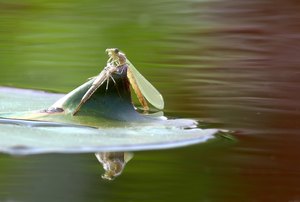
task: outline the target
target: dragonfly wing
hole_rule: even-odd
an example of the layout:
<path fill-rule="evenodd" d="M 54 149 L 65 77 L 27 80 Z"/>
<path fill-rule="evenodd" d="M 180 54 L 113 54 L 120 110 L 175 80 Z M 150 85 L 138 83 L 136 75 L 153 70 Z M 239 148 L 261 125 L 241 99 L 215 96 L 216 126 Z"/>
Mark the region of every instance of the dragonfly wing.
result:
<path fill-rule="evenodd" d="M 131 86 L 133 89 L 135 93 L 136 94 L 139 101 L 145 111 L 148 111 L 149 109 L 148 104 L 140 89 L 132 72 L 131 68 L 128 68 L 127 72 L 127 76 L 131 85 Z"/>
<path fill-rule="evenodd" d="M 156 88 L 137 70 L 129 60 L 127 60 L 127 62 L 132 73 L 133 74 L 137 84 L 145 98 L 155 107 L 158 109 L 163 109 L 164 107 L 164 101 L 162 96 Z"/>

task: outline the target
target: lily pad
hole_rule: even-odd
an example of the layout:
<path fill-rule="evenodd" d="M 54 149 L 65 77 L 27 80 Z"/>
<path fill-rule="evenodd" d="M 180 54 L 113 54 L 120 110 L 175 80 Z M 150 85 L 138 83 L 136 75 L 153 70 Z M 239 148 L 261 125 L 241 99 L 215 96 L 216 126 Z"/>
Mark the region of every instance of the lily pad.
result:
<path fill-rule="evenodd" d="M 124 123 L 111 121 L 102 128 L 100 122 L 97 127 L 80 125 L 75 121 L 72 123 L 64 123 L 44 121 L 15 119 L 10 119 L 4 118 L 0 119 L 0 151 L 6 153 L 20 155 L 46 153 L 73 153 L 94 152 L 117 151 L 132 151 L 158 149 L 164 149 L 189 145 L 203 142 L 213 137 L 217 130 L 215 129 L 202 129 L 196 128 L 197 123 L 193 120 L 189 119 L 168 119 L 161 117 L 160 121 L 152 122 L 131 122 L 124 125 Z M 0 105 L 0 117 L 5 117 L 12 114 L 17 115 L 22 115 L 33 112 L 31 110 L 45 109 L 55 101 L 65 95 L 38 91 L 2 87 L 0 90 L 0 96 L 1 100 Z"/>
<path fill-rule="evenodd" d="M 194 129 L 184 130 L 176 128 L 148 127 L 115 128 L 105 129 L 80 128 L 68 127 L 38 127 L 38 128 L 10 125 L 2 125 L 0 135 L 1 140 L 0 147 L 0 151 L 12 154 L 17 154 L 21 155 L 43 153 L 79 153 L 88 152 L 121 151 L 135 151 L 140 150 L 163 149 L 188 145 L 206 141 L 208 139 L 212 138 L 216 130 L 212 129 L 208 130 Z"/>
<path fill-rule="evenodd" d="M 136 111 L 131 99 L 131 93 L 127 76 L 127 65 L 125 64 L 119 67 L 121 71 L 115 74 L 111 75 L 113 82 L 98 86 L 84 103 L 82 99 L 93 88 L 95 79 L 104 77 L 96 77 L 78 87 L 66 95 L 50 93 L 39 91 L 27 90 L 8 88 L 0 88 L 0 151 L 8 153 L 21 155 L 53 152 L 60 153 L 105 152 L 132 151 L 140 150 L 161 149 L 190 145 L 205 141 L 213 137 L 217 130 L 213 129 L 204 130 L 197 128 L 197 122 L 190 119 L 168 119 L 162 115 L 162 112 L 150 114 L 140 113 Z"/>

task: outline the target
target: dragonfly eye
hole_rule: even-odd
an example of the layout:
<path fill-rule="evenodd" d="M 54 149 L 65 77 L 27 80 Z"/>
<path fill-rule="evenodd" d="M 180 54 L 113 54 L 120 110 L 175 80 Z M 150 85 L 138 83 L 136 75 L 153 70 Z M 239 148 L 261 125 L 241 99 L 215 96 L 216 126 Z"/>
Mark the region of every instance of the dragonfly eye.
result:
<path fill-rule="evenodd" d="M 119 49 L 117 48 L 116 47 L 114 51 L 117 55 L 119 53 Z"/>

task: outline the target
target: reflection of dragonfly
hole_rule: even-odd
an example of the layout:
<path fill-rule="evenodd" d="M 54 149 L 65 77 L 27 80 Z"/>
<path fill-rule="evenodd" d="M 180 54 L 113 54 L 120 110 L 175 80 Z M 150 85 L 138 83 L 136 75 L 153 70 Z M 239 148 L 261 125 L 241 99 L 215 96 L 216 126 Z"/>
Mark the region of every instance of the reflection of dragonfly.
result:
<path fill-rule="evenodd" d="M 112 180 L 116 178 L 117 176 L 121 175 L 127 163 L 132 159 L 134 154 L 129 152 L 97 152 L 99 153 L 95 153 L 95 155 L 98 160 L 102 165 L 105 171 L 105 172 L 102 176 L 102 178 L 108 180 Z"/>
<path fill-rule="evenodd" d="M 90 99 L 90 98 L 102 84 L 106 81 L 106 91 L 108 88 L 109 79 L 111 78 L 114 83 L 116 83 L 112 75 L 112 74 L 117 72 L 120 67 L 124 65 L 128 65 L 127 72 L 127 76 L 131 85 L 137 96 L 139 101 L 145 110 L 149 110 L 149 108 L 146 100 L 148 100 L 152 105 L 158 109 L 164 109 L 164 103 L 162 95 L 159 92 L 144 76 L 142 76 L 129 60 L 126 58 L 125 54 L 116 49 L 117 48 L 105 49 L 109 56 L 107 63 L 107 65 L 95 79 L 92 85 L 82 98 L 79 104 L 75 110 L 74 109 L 73 115 L 75 115 L 80 109 L 83 104 Z"/>

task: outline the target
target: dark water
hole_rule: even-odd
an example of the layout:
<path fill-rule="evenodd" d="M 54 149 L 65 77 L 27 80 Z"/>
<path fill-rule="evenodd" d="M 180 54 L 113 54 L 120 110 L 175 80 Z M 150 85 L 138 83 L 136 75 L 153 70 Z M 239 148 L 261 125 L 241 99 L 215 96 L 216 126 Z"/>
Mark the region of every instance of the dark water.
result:
<path fill-rule="evenodd" d="M 102 180 L 100 176 L 103 171 L 93 154 L 71 155 L 57 155 L 53 154 L 23 157 L 0 156 L 0 201 L 287 201 L 291 202 L 300 201 L 300 165 L 299 160 L 300 124 L 300 4 L 297 0 L 275 1 L 268 0 L 240 1 L 227 0 L 213 1 L 143 1 L 131 0 L 130 2 L 120 1 L 67 1 L 39 3 L 35 1 L 0 1 L 0 81 L 2 85 L 42 89 L 61 92 L 67 92 L 89 77 L 98 73 L 106 58 L 104 50 L 109 47 L 120 47 L 140 70 L 165 96 L 167 115 L 175 117 L 186 117 L 198 119 L 203 127 L 223 128 L 237 131 L 234 135 L 237 141 L 220 138 L 200 145 L 177 149 L 158 151 L 136 152 L 134 157 L 127 165 L 122 176 L 111 182 Z"/>

